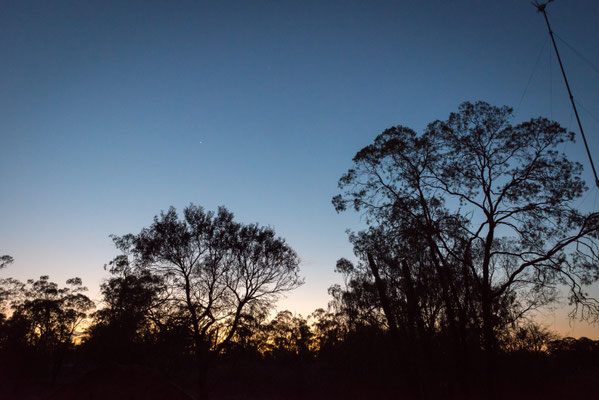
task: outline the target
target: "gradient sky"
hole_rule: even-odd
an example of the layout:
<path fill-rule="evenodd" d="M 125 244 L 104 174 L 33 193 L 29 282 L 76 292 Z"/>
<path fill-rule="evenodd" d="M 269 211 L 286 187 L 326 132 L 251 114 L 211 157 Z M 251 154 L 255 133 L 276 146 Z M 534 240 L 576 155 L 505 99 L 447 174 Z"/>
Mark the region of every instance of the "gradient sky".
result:
<path fill-rule="evenodd" d="M 327 287 L 340 279 L 333 272 L 336 259 L 353 255 L 344 230 L 361 226 L 358 214 L 336 214 L 329 199 L 336 193 L 336 181 L 351 165 L 351 157 L 383 130 L 398 123 L 420 131 L 430 121 L 445 118 L 465 100 L 514 106 L 517 121 L 540 115 L 553 118 L 574 130 L 575 123 L 544 21 L 527 0 L 475 1 L 245 1 L 14 1 L 0 1 L 0 254 L 11 254 L 17 261 L 1 275 L 25 279 L 47 274 L 57 283 L 79 275 L 97 301 L 99 284 L 107 275 L 102 266 L 117 254 L 108 235 L 134 233 L 151 223 L 153 216 L 171 205 L 181 209 L 192 201 L 210 210 L 225 204 L 240 221 L 271 225 L 300 254 L 306 284 L 278 305 L 304 315 L 328 303 Z M 553 30 L 588 61 L 558 40 L 573 92 L 584 108 L 580 111 L 593 153 L 599 158 L 599 1 L 556 0 L 549 8 Z M 570 335 L 599 338 L 599 330 L 582 323 L 568 324 L 563 306 L 543 316 L 551 328 Z M 581 138 L 563 149 L 585 165 L 587 178 L 591 176 Z M 597 211 L 597 189 L 593 188 L 579 206 Z"/>

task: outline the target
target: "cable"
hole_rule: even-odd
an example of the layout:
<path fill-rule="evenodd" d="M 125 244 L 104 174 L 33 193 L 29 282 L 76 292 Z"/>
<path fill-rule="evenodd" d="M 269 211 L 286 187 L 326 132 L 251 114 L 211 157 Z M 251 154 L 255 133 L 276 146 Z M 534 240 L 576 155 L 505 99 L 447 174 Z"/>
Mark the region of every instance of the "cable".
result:
<path fill-rule="evenodd" d="M 573 110 L 571 110 L 569 121 L 568 128 L 567 130 L 570 131 L 572 123 L 573 115 Z"/>
<path fill-rule="evenodd" d="M 575 101 L 577 105 L 581 107 L 587 114 L 597 122 L 599 122 L 599 117 L 596 116 L 588 109 L 578 100 L 576 99 Z"/>
<path fill-rule="evenodd" d="M 573 52 L 578 56 L 584 61 L 586 62 L 588 66 L 590 66 L 599 76 L 599 67 L 598 67 L 594 64 L 587 58 L 572 46 L 568 43 L 565 40 L 555 33 L 553 34 Z"/>
<path fill-rule="evenodd" d="M 537 56 L 537 58 L 532 71 L 521 97 L 515 112 L 514 117 L 517 115 L 528 89 L 537 69 L 537 67 L 541 58 L 541 56 L 544 51 L 549 39 L 549 37 L 547 37 L 542 46 Z"/>

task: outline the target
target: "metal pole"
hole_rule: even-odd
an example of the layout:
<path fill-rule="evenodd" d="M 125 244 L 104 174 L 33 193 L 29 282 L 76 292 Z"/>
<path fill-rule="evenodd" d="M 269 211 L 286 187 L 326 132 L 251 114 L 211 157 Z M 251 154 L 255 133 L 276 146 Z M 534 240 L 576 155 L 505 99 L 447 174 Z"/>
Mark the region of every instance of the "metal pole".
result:
<path fill-rule="evenodd" d="M 570 87 L 565 73 L 563 65 L 554 37 L 545 9 L 547 4 L 535 4 L 539 12 L 542 12 L 546 22 L 549 32 L 558 60 L 561 70 L 564 81 L 566 85 L 569 96 L 576 118 L 583 140 L 585 147 L 593 172 L 595 178 L 595 182 L 598 188 L 599 186 L 599 178 L 596 171 L 590 151 L 587 142 L 584 132 Z"/>

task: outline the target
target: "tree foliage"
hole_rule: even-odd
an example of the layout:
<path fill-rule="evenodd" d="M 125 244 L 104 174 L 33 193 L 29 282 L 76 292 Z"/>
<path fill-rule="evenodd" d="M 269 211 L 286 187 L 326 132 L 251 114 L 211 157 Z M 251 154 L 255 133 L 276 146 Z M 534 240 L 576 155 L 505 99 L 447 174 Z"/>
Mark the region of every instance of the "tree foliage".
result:
<path fill-rule="evenodd" d="M 192 336 L 197 359 L 205 359 L 210 350 L 220 352 L 229 344 L 242 324 L 246 311 L 260 312 L 269 308 L 280 295 L 299 286 L 302 282 L 298 275 L 299 259 L 293 249 L 287 245 L 283 239 L 276 236 L 273 229 L 252 224 L 242 224 L 234 221 L 232 213 L 222 207 L 216 212 L 207 212 L 193 204 L 185 208 L 181 219 L 173 207 L 154 218 L 153 224 L 136 235 L 130 234 L 113 238 L 116 245 L 123 253 L 118 262 L 137 273 L 146 272 L 161 279 L 164 285 L 170 308 L 181 310 Z"/>
<path fill-rule="evenodd" d="M 94 303 L 82 293 L 88 289 L 82 286 L 81 278 L 74 278 L 67 280 L 67 287 L 59 288 L 57 284 L 50 281 L 48 276 L 42 276 L 38 281 L 28 280 L 22 289 L 22 301 L 12 303 L 13 313 L 10 319 L 24 321 L 27 325 L 26 338 L 29 344 L 44 349 L 51 349 L 61 345 L 67 345 L 71 344 L 77 328 L 86 317 L 89 310 L 94 307 Z"/>
<path fill-rule="evenodd" d="M 478 290 L 480 307 L 485 323 L 495 328 L 499 322 L 492 320 L 501 305 L 514 296 L 520 312 L 553 299 L 555 285 L 561 283 L 568 285 L 572 302 L 580 306 L 584 317 L 597 316 L 597 303 L 585 295 L 582 286 L 597 280 L 597 230 L 599 219 L 597 213 L 585 214 L 575 208 L 574 203 L 587 189 L 581 178 L 582 165 L 567 159 L 558 149 L 561 143 L 573 140 L 573 133 L 544 118 L 538 118 L 516 125 L 511 125 L 511 109 L 478 102 L 461 104 L 459 112 L 451 114 L 448 120 L 432 122 L 421 136 L 401 125 L 387 130 L 354 156 L 354 166 L 340 179 L 339 186 L 344 192 L 332 199 L 336 209 L 343 212 L 349 204 L 364 215 L 373 228 L 360 236 L 366 240 L 354 241 L 360 254 L 371 251 L 384 240 L 392 246 L 385 251 L 392 259 L 408 261 L 414 267 L 414 256 L 424 255 L 437 271 L 444 292 L 456 300 L 466 300 L 453 280 L 458 279 L 458 271 L 473 281 L 472 289 Z M 388 265 L 393 263 L 383 259 L 380 264 Z"/>
<path fill-rule="evenodd" d="M 349 236 L 360 263 L 355 268 L 365 276 L 378 300 L 376 304 L 384 313 L 391 332 L 412 343 L 446 332 L 452 348 L 480 347 L 491 353 L 497 351 L 501 334 L 529 311 L 555 300 L 559 284 L 569 288 L 569 298 L 579 316 L 596 321 L 599 311 L 598 302 L 586 294 L 584 287 L 599 278 L 598 239 L 599 213 L 583 213 L 574 206 L 587 189 L 581 177 L 582 164 L 570 160 L 559 150 L 562 143 L 573 141 L 575 135 L 553 122 L 541 117 L 512 126 L 512 110 L 507 107 L 495 107 L 483 102 L 465 103 L 446 120 L 432 122 L 420 135 L 402 125 L 387 129 L 353 158 L 353 166 L 339 181 L 340 193 L 332 199 L 338 212 L 352 208 L 363 215 L 370 228 Z M 346 299 L 360 294 L 356 286 L 343 293 Z M 463 352 L 452 357 L 459 362 L 468 358 Z"/>
<path fill-rule="evenodd" d="M 75 344 L 80 341 L 83 330 L 83 323 L 95 305 L 84 293 L 88 289 L 83 286 L 80 278 L 73 278 L 66 281 L 66 286 L 61 288 L 46 276 L 42 276 L 37 280 L 32 279 L 24 283 L 12 278 L 0 279 L 0 291 L 3 308 L 0 315 L 0 371 L 8 382 L 17 381 L 17 377 L 25 371 L 32 377 L 43 377 L 44 381 L 54 382 L 61 370 L 65 354 L 74 349 Z M 4 388 L 0 384 L 0 394 Z"/>

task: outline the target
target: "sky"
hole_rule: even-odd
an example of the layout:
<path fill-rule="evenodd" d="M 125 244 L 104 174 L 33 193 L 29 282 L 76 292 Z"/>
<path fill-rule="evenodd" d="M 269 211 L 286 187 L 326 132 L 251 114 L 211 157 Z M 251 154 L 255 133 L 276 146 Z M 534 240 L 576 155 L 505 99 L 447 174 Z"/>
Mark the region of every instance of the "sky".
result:
<path fill-rule="evenodd" d="M 192 202 L 212 211 L 224 204 L 241 222 L 271 226 L 299 253 L 304 284 L 277 305 L 305 316 L 330 301 L 326 288 L 341 280 L 333 271 L 337 258 L 353 256 L 345 230 L 359 228 L 364 224 L 356 213 L 337 214 L 331 204 L 340 177 L 351 165 L 352 156 L 385 129 L 399 124 L 421 131 L 429 122 L 445 118 L 463 102 L 480 100 L 515 108 L 515 122 L 539 116 L 549 117 L 576 131 L 572 111 L 543 18 L 527 0 L 477 1 L 195 1 L 0 1 L 0 253 L 12 255 L 16 261 L 0 275 L 24 279 L 48 275 L 57 283 L 78 275 L 90 289 L 90 297 L 100 301 L 98 286 L 108 275 L 103 266 L 118 254 L 108 235 L 139 232 L 156 214 L 172 205 L 180 210 Z M 599 154 L 599 1 L 555 0 L 548 9 L 553 30 L 559 35 L 558 44 L 593 154 Z M 565 303 L 544 312 L 542 321 L 562 334 L 599 339 L 599 328 L 567 320 Z M 575 143 L 563 147 L 570 157 L 583 163 L 588 183 L 592 175 L 579 134 Z M 593 187 L 580 202 L 581 209 L 597 211 L 597 189 Z"/>

